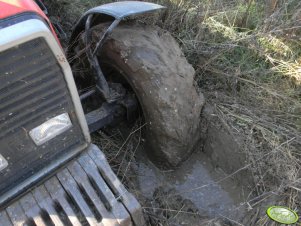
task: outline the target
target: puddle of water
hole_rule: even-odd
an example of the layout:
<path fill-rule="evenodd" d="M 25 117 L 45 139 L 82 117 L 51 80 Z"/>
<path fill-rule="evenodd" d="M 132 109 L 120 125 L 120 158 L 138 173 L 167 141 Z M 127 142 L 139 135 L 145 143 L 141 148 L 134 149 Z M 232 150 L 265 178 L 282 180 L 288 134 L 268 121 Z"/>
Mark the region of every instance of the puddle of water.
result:
<path fill-rule="evenodd" d="M 173 188 L 185 199 L 191 200 L 200 212 L 204 212 L 209 216 L 213 217 L 223 215 L 237 219 L 244 212 L 235 210 L 243 200 L 240 188 L 230 178 L 220 183 L 216 183 L 214 182 L 226 176 L 224 173 L 216 171 L 211 164 L 211 162 L 205 154 L 200 152 L 197 152 L 192 155 L 190 159 L 183 163 L 180 168 L 173 171 L 163 172 L 159 170 L 142 154 L 137 156 L 137 160 L 139 165 L 138 170 L 138 178 L 139 188 L 144 196 L 148 198 L 152 198 L 155 189 L 160 186 Z"/>
<path fill-rule="evenodd" d="M 150 199 L 153 197 L 153 193 L 155 192 L 156 188 L 160 186 L 165 185 L 163 178 L 164 178 L 163 174 L 150 162 L 144 157 L 140 156 L 138 159 L 139 168 L 138 169 L 138 174 L 137 176 L 139 185 L 139 189 L 143 196 Z"/>

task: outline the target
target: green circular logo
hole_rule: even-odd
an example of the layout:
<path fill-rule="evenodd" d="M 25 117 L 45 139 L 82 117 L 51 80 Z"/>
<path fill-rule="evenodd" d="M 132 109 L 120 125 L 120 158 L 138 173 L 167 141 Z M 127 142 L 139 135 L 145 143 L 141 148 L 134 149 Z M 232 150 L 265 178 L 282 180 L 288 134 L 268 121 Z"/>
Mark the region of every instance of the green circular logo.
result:
<path fill-rule="evenodd" d="M 267 215 L 273 220 L 280 223 L 285 224 L 292 224 L 297 222 L 299 218 L 296 212 L 286 207 L 278 206 L 271 206 L 273 207 L 269 207 L 267 211 Z"/>

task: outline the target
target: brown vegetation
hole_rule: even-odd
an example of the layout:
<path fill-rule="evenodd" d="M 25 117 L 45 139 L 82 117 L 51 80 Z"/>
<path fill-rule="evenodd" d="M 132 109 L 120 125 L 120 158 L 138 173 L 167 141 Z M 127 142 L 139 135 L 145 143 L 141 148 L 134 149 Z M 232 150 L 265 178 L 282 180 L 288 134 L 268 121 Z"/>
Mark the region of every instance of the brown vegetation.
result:
<path fill-rule="evenodd" d="M 213 106 L 217 115 L 225 124 L 232 134 L 239 137 L 242 142 L 242 151 L 246 153 L 248 162 L 246 166 L 253 176 L 254 185 L 253 196 L 258 198 L 256 202 L 249 206 L 249 210 L 256 209 L 264 201 L 272 197 L 273 205 L 284 205 L 300 212 L 301 200 L 301 74 L 301 48 L 300 44 L 301 32 L 301 2 L 297 0 L 271 0 L 267 1 L 251 0 L 247 1 L 239 0 L 156 0 L 167 7 L 167 11 L 147 19 L 141 18 L 144 22 L 154 23 L 171 32 L 180 44 L 186 56 L 197 72 L 195 81 L 206 96 L 207 104 Z M 96 4 L 100 4 L 106 2 L 101 0 L 95 1 L 81 0 L 73 1 L 74 9 L 69 9 L 65 0 L 57 0 L 55 4 L 59 11 L 72 11 L 71 15 L 60 15 L 61 22 L 70 27 L 82 12 Z M 253 221 L 254 225 L 272 225 L 265 215 L 255 212 Z M 124 146 L 110 141 L 110 145 L 116 145 L 118 153 L 128 151 Z M 120 174 L 120 167 L 116 167 L 117 173 Z M 112 163 L 119 165 L 113 158 Z M 121 178 L 127 177 L 125 172 Z"/>

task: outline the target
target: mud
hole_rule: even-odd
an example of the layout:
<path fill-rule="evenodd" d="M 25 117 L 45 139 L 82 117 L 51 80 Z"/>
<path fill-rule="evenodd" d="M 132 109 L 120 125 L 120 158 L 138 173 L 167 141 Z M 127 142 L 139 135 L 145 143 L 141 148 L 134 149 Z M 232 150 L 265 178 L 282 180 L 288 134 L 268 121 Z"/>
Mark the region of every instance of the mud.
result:
<path fill-rule="evenodd" d="M 176 169 L 166 171 L 158 169 L 146 156 L 143 149 L 137 152 L 134 168 L 135 179 L 134 179 L 136 194 L 142 205 L 146 207 L 145 211 L 149 214 L 151 225 L 186 225 L 239 225 L 237 222 L 243 223 L 247 209 L 246 201 L 250 198 L 250 193 L 252 185 L 250 178 L 249 172 L 245 170 L 239 171 L 245 163 L 245 158 L 241 151 L 240 142 L 231 135 L 221 121 L 216 118 L 214 113 L 210 107 L 205 107 L 203 114 L 203 130 L 202 141 L 198 143 L 192 155 Z M 157 220 L 152 217 L 153 214 L 161 219 Z M 232 174 L 238 170 L 238 173 Z"/>
<path fill-rule="evenodd" d="M 236 208 L 244 199 L 239 186 L 235 180 L 230 179 L 222 183 L 217 183 L 215 182 L 227 175 L 220 169 L 216 169 L 209 158 L 204 153 L 197 151 L 185 162 L 177 169 L 173 171 L 165 172 L 158 169 L 142 155 L 138 158 L 139 165 L 138 170 L 138 183 L 142 194 L 146 197 L 152 199 L 158 187 L 175 189 L 175 193 L 183 198 L 191 201 L 201 214 L 212 218 L 219 217 L 221 215 L 229 216 L 233 217 L 239 213 Z"/>
<path fill-rule="evenodd" d="M 199 136 L 200 116 L 204 101 L 203 95 L 197 92 L 194 83 L 194 75 L 195 71 L 187 61 L 174 38 L 167 32 L 155 26 L 148 26 L 136 23 L 132 24 L 125 23 L 118 26 L 113 32 L 111 36 L 105 45 L 99 58 L 100 62 L 106 61 L 112 64 L 125 74 L 126 79 L 130 83 L 138 98 L 143 111 L 146 124 L 145 131 L 147 154 L 160 166 L 175 167 L 189 156 Z M 94 29 L 94 38 L 98 40 L 99 35 L 103 29 L 102 25 Z"/>
<path fill-rule="evenodd" d="M 216 112 L 213 107 L 207 104 L 204 108 L 202 115 L 202 126 L 204 131 L 202 135 L 201 142 L 203 150 L 205 154 L 209 158 L 212 163 L 214 168 L 218 168 L 223 170 L 226 175 L 232 174 L 231 178 L 239 182 L 239 184 L 249 190 L 253 187 L 253 180 L 251 174 L 245 166 L 248 164 L 245 151 L 243 149 L 242 144 L 245 142 L 242 140 L 243 136 L 239 137 L 232 134 L 232 132 L 222 120 L 218 117 Z"/>
<path fill-rule="evenodd" d="M 151 225 L 239 225 L 232 222 L 242 222 L 246 209 L 246 201 L 250 196 L 251 177 L 246 170 L 240 170 L 246 164 L 245 156 L 241 150 L 239 138 L 233 136 L 216 114 L 211 106 L 206 106 L 201 115 L 201 110 L 204 104 L 204 99 L 196 91 L 193 84 L 194 71 L 184 58 L 173 38 L 162 31 L 142 26 L 135 27 L 124 25 L 117 29 L 105 46 L 100 59 L 114 62 L 116 68 L 127 74 L 128 81 L 134 89 L 140 101 L 146 121 L 148 125 L 144 136 L 145 142 L 142 149 L 136 153 L 135 163 L 131 164 L 133 168 L 130 189 L 136 196 L 143 207 Z M 166 165 L 179 166 L 172 170 L 164 171 L 161 167 Z M 157 162 L 156 166 L 146 157 L 147 155 Z M 95 30 L 94 37 L 100 33 Z"/>
<path fill-rule="evenodd" d="M 239 224 L 232 221 L 242 222 L 241 217 L 245 214 L 246 205 L 240 205 L 248 200 L 253 180 L 248 170 L 240 170 L 246 165 L 245 158 L 240 146 L 241 138 L 233 136 L 230 131 L 218 118 L 212 107 L 206 107 L 203 111 L 201 127 L 198 128 L 200 109 L 205 99 L 201 98 L 192 118 L 180 119 L 172 117 L 163 122 L 167 124 L 171 122 L 178 126 L 184 126 L 182 140 L 188 139 L 191 143 L 195 142 L 195 133 L 188 131 L 186 125 L 192 123 L 193 130 L 201 133 L 202 137 L 201 142 L 196 147 L 193 154 L 178 168 L 172 171 L 161 171 L 149 161 L 142 150 L 137 152 L 136 162 L 131 164 L 133 169 L 129 172 L 132 185 L 130 190 L 136 195 L 142 205 L 151 225 L 213 225 L 217 226 L 228 225 L 260 225 L 247 220 L 245 224 Z M 153 83 L 147 86 L 145 93 L 141 92 L 143 96 L 162 99 L 162 105 L 155 107 L 154 111 L 157 111 L 155 121 L 171 113 L 173 117 L 176 108 L 179 113 L 190 114 L 186 107 L 190 97 L 193 102 L 197 97 L 196 93 L 190 94 L 185 84 L 192 88 L 194 70 L 181 58 L 182 54 L 174 40 L 162 31 L 155 32 L 140 28 L 134 29 L 123 28 L 116 31 L 107 48 L 112 54 L 110 59 L 116 59 L 121 56 L 117 62 L 123 65 L 127 72 L 139 77 L 147 82 L 149 78 L 153 79 Z M 171 158 L 172 165 L 177 165 L 182 159 L 178 160 L 177 155 L 189 156 L 193 147 L 180 146 Z M 158 154 L 159 158 L 163 156 L 163 165 L 170 152 L 170 143 L 165 138 L 161 140 L 167 144 L 159 144 L 159 150 L 163 150 L 167 155 Z M 72 19 L 75 12 L 65 13 L 68 18 L 61 18 L 64 26 L 69 32 L 76 18 Z M 69 12 L 70 4 L 65 0 L 59 0 L 54 9 L 61 11 Z M 179 86 L 184 88 L 180 90 L 174 90 L 181 94 L 178 101 L 175 92 L 169 92 L 170 96 L 165 94 L 165 87 L 170 91 Z M 175 80 L 170 77 L 167 84 L 161 83 L 161 74 L 164 78 L 173 73 L 177 75 Z M 148 70 L 155 71 L 158 80 L 148 77 Z M 179 101 L 179 106 L 165 105 L 165 99 L 172 102 Z M 172 47 L 169 51 L 160 41 L 161 37 Z M 149 157 L 157 153 L 156 146 L 149 145 L 154 152 L 149 151 Z M 146 137 L 155 144 L 158 140 L 150 134 Z M 164 52 L 164 57 L 157 59 L 156 52 Z M 172 59 L 173 55 L 178 56 L 180 60 Z M 152 102 L 148 100 L 147 105 L 152 106 Z M 145 47 L 148 47 L 146 51 L 139 51 Z M 167 109 L 165 114 L 159 109 Z M 138 91 L 142 91 L 142 87 L 137 87 Z M 132 48 L 133 44 L 138 45 L 136 48 Z M 182 73 L 174 72 L 175 68 Z M 161 67 L 165 64 L 170 67 Z M 264 213 L 266 208 L 259 212 Z M 133 79 L 132 84 L 137 85 Z M 183 91 L 185 98 L 181 97 Z M 121 40 L 124 36 L 126 40 Z M 157 124 L 159 129 L 161 125 Z"/>

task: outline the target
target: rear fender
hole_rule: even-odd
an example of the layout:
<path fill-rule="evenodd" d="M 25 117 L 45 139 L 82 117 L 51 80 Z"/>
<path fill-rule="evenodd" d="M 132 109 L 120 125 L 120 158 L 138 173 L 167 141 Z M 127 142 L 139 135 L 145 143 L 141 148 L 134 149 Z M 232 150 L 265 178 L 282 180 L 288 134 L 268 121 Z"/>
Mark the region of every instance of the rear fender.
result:
<path fill-rule="evenodd" d="M 93 8 L 87 11 L 81 18 L 75 26 L 69 42 L 67 53 L 68 58 L 72 58 L 74 55 L 74 47 L 76 47 L 78 43 L 78 38 L 82 31 L 85 30 L 85 48 L 87 56 L 91 66 L 94 70 L 94 75 L 96 83 L 96 90 L 106 101 L 110 103 L 115 101 L 114 96 L 111 95 L 111 91 L 98 61 L 97 54 L 102 48 L 105 42 L 112 32 L 124 18 L 135 15 L 141 14 L 158 10 L 164 8 L 163 6 L 152 3 L 136 1 L 122 1 L 103 5 Z M 110 26 L 105 30 L 102 36 L 97 43 L 94 49 L 90 44 L 92 40 L 91 27 L 99 23 L 108 22 L 108 20 L 112 22 Z"/>
<path fill-rule="evenodd" d="M 120 21 L 125 18 L 130 16 L 137 15 L 145 13 L 154 11 L 165 8 L 165 7 L 157 4 L 145 2 L 135 1 L 120 1 L 122 2 L 117 2 L 106 4 L 93 8 L 89 10 L 83 15 L 75 26 L 72 33 L 69 44 L 74 43 L 74 42 L 80 33 L 81 31 L 85 29 L 85 25 L 87 20 L 90 15 L 96 15 L 99 17 L 103 17 L 105 18 L 112 17 L 113 20 L 118 20 Z"/>

